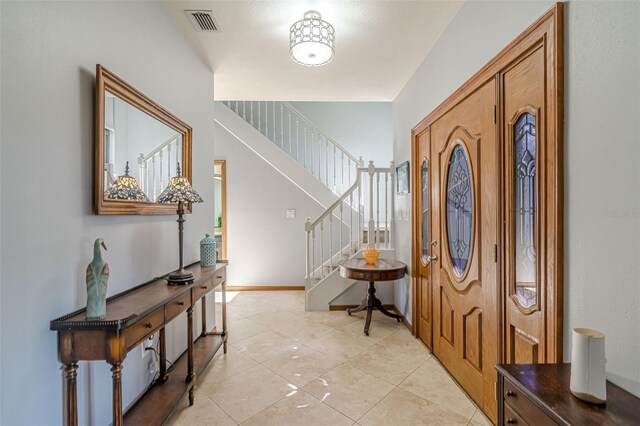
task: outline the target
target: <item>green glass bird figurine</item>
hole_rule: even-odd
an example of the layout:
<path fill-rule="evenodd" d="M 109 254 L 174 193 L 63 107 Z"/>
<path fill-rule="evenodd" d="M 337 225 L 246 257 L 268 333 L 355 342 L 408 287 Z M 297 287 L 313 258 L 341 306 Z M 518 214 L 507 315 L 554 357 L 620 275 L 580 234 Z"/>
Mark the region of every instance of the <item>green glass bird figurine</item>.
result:
<path fill-rule="evenodd" d="M 106 297 L 109 275 L 109 266 L 102 258 L 101 247 L 107 250 L 106 246 L 102 238 L 97 238 L 94 243 L 94 256 L 92 262 L 88 265 L 86 273 L 87 297 L 86 320 L 99 320 L 106 318 Z"/>

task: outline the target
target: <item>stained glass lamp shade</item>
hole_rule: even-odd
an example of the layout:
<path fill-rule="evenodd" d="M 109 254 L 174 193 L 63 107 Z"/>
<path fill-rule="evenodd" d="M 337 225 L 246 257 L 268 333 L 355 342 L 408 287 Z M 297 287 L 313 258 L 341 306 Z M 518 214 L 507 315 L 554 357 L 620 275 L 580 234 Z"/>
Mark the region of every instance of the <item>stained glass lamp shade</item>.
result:
<path fill-rule="evenodd" d="M 193 273 L 184 269 L 183 264 L 183 240 L 184 206 L 184 202 L 195 203 L 202 203 L 203 199 L 200 196 L 192 187 L 188 179 L 182 176 L 179 164 L 177 166 L 177 175 L 171 179 L 167 187 L 160 195 L 157 199 L 157 203 L 165 204 L 178 203 L 177 213 L 179 217 L 177 221 L 179 225 L 179 260 L 180 262 L 179 269 L 173 272 L 168 276 L 167 280 L 170 285 L 176 285 L 189 284 L 194 281 Z"/>
<path fill-rule="evenodd" d="M 125 174 L 118 177 L 114 183 L 105 191 L 104 198 L 108 199 L 117 200 L 144 201 L 149 202 L 150 200 L 140 188 L 135 178 L 129 175 L 129 164 L 127 161 L 125 169 Z"/>

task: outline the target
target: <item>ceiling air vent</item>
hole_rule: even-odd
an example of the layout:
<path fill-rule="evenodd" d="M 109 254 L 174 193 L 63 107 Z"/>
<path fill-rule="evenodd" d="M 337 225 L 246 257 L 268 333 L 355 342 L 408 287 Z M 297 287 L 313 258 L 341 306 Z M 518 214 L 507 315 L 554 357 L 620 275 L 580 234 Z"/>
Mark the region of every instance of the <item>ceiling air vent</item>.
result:
<path fill-rule="evenodd" d="M 219 31 L 219 27 L 216 22 L 211 10 L 186 10 L 185 12 L 195 29 L 199 32 L 215 32 Z"/>

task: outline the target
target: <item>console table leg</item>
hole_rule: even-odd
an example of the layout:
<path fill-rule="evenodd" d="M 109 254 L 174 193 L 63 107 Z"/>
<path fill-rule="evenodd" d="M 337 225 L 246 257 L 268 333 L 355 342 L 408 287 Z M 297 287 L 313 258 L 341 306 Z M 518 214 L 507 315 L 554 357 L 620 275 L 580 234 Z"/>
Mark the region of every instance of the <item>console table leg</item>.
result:
<path fill-rule="evenodd" d="M 113 402 L 112 400 L 113 408 L 113 426 L 123 426 L 122 398 L 122 363 L 114 363 L 111 368 L 113 385 Z"/>
<path fill-rule="evenodd" d="M 372 317 L 372 313 L 375 306 L 375 299 L 376 301 L 375 295 L 376 291 L 374 282 L 370 280 L 368 289 L 367 308 L 367 312 L 364 330 L 365 335 L 369 336 L 369 330 Z"/>
<path fill-rule="evenodd" d="M 188 397 L 189 401 L 189 405 L 192 406 L 194 405 L 194 394 L 195 388 L 193 385 L 189 390 Z"/>
<path fill-rule="evenodd" d="M 77 426 L 78 422 L 77 421 L 77 371 L 78 365 L 75 361 L 66 365 L 65 369 L 66 383 L 66 423 L 70 426 Z"/>
<path fill-rule="evenodd" d="M 160 362 L 159 371 L 159 382 L 164 383 L 168 380 L 168 376 L 166 366 L 167 362 L 166 361 L 166 340 L 165 329 L 166 328 L 162 327 L 159 332 L 159 364 Z"/>
<path fill-rule="evenodd" d="M 187 334 L 188 342 L 187 356 L 188 362 L 188 368 L 186 380 L 187 383 L 191 383 L 195 379 L 194 364 L 194 355 L 193 332 L 194 328 L 193 319 L 193 306 L 190 306 L 187 310 L 187 326 L 188 330 Z"/>
<path fill-rule="evenodd" d="M 201 336 L 206 336 L 208 333 L 207 329 L 206 310 L 206 295 L 202 297 L 201 301 L 202 321 L 202 325 Z"/>
<path fill-rule="evenodd" d="M 223 282 L 222 287 L 222 330 L 223 336 L 222 334 L 223 340 L 223 351 L 226 355 L 227 351 L 227 342 L 228 338 L 227 329 L 226 303 L 226 283 Z"/>

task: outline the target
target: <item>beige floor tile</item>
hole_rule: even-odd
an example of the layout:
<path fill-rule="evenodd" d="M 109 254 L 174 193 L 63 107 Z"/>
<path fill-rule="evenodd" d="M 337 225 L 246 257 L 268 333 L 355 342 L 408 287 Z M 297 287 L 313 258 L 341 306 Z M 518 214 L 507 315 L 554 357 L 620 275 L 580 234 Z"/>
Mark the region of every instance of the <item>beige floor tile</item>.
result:
<path fill-rule="evenodd" d="M 302 343 L 273 331 L 264 333 L 236 342 L 230 341 L 231 345 L 241 352 L 260 363 L 264 362 L 272 358 L 299 347 Z"/>
<path fill-rule="evenodd" d="M 243 340 L 250 337 L 264 333 L 269 331 L 269 329 L 254 321 L 248 318 L 243 318 L 237 320 L 231 321 L 228 326 L 229 336 L 229 342 L 235 342 Z"/>
<path fill-rule="evenodd" d="M 375 425 L 388 425 L 392 426 L 401 425 L 468 425 L 469 419 L 437 404 L 419 397 L 409 392 L 396 388 L 379 403 L 358 420 L 358 423 L 364 426 Z"/>
<path fill-rule="evenodd" d="M 286 327 L 303 319 L 304 317 L 285 310 L 275 310 L 277 311 L 263 313 L 249 317 L 251 320 L 265 327 L 275 331 L 282 328 Z"/>
<path fill-rule="evenodd" d="M 355 316 L 350 316 L 344 311 L 322 311 L 320 312 L 305 312 L 305 318 L 316 321 L 335 329 L 340 329 L 350 323 L 361 319 Z"/>
<path fill-rule="evenodd" d="M 189 406 L 188 398 L 183 398 L 172 415 L 165 424 L 168 426 L 180 426 L 229 425 L 237 425 L 228 415 L 203 392 L 197 392 L 193 406 Z"/>
<path fill-rule="evenodd" d="M 316 339 L 307 342 L 306 345 L 335 358 L 341 360 L 351 358 L 368 349 L 376 343 L 377 340 L 369 339 L 365 336 L 359 336 L 348 333 L 341 330 L 336 330 Z"/>
<path fill-rule="evenodd" d="M 358 368 L 392 384 L 397 385 L 399 384 L 421 365 L 432 356 L 425 349 L 408 345 L 396 344 L 393 340 L 385 339 L 363 352 L 358 357 L 350 359 L 349 364 L 354 367 Z"/>
<path fill-rule="evenodd" d="M 447 408 L 469 419 L 472 417 L 476 410 L 475 406 L 472 402 L 453 380 L 436 361 L 431 358 L 426 361 L 406 379 L 399 386 L 399 387 Z"/>
<path fill-rule="evenodd" d="M 296 392 L 297 388 L 263 366 L 259 365 L 223 380 L 218 385 L 205 390 L 211 399 L 231 417 L 237 423 L 243 422 L 281 399 L 292 392 Z"/>
<path fill-rule="evenodd" d="M 483 426 L 492 426 L 492 424 L 490 420 L 483 414 L 481 410 L 477 409 L 471 420 L 471 424 Z"/>
<path fill-rule="evenodd" d="M 295 340 L 305 343 L 313 340 L 334 331 L 334 329 L 326 325 L 304 318 L 302 318 L 283 327 L 278 327 L 277 331 L 282 334 Z"/>
<path fill-rule="evenodd" d="M 318 399 L 355 421 L 386 396 L 395 387 L 362 371 L 343 364 L 307 384 L 303 389 Z"/>
<path fill-rule="evenodd" d="M 295 394 L 286 397 L 262 411 L 245 422 L 241 425 L 254 426 L 277 425 L 310 425 L 314 426 L 327 425 L 352 425 L 353 421 L 325 404 L 322 403 L 307 393 L 302 390 L 298 390 Z"/>
<path fill-rule="evenodd" d="M 372 320 L 369 330 L 369 338 L 378 340 L 389 337 L 391 335 L 403 329 L 405 327 L 400 323 L 399 323 L 394 319 L 387 317 L 385 320 L 379 319 Z M 351 323 L 343 327 L 341 330 L 358 336 L 366 336 L 364 333 L 365 320 L 359 320 Z"/>
<path fill-rule="evenodd" d="M 304 345 L 300 345 L 297 350 L 292 350 L 267 361 L 263 365 L 276 373 L 298 387 L 302 387 L 314 379 L 334 368 L 340 364 L 340 361 Z"/>
<path fill-rule="evenodd" d="M 229 377 L 249 369 L 259 364 L 256 361 L 242 353 L 233 347 L 229 345 L 227 355 L 220 351 L 218 353 L 202 376 L 198 380 L 199 385 L 205 390 L 217 386 L 217 383 Z"/>
<path fill-rule="evenodd" d="M 230 312 L 237 313 L 245 317 L 249 317 L 267 312 L 272 312 L 278 310 L 276 306 L 257 299 L 246 296 L 242 293 L 236 297 L 233 301 L 229 303 L 229 308 Z"/>

